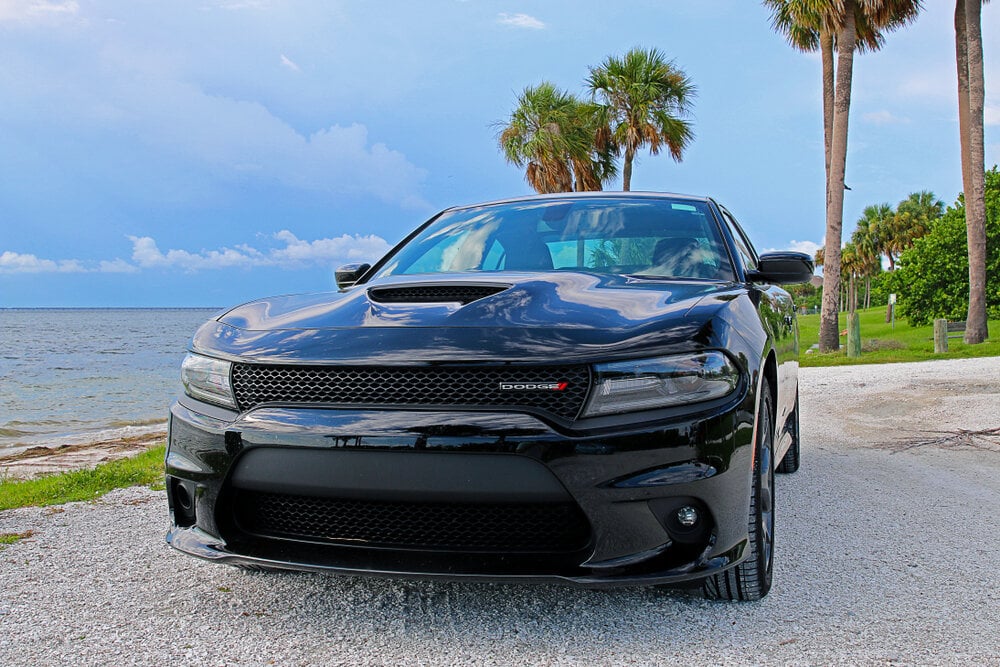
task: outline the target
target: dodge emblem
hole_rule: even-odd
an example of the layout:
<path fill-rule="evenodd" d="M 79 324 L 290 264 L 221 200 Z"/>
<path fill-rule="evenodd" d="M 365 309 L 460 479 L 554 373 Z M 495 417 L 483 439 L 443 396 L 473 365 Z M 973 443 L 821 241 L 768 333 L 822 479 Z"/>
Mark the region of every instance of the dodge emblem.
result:
<path fill-rule="evenodd" d="M 521 391 L 544 390 L 562 391 L 568 386 L 568 382 L 500 382 L 500 391 Z"/>

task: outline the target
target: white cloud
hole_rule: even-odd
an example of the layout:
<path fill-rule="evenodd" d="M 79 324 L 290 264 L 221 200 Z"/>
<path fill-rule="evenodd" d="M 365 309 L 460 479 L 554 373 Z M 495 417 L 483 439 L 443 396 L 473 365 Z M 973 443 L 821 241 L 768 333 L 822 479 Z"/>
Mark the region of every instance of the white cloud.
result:
<path fill-rule="evenodd" d="M 788 250 L 805 253 L 811 257 L 815 256 L 817 250 L 823 247 L 822 245 L 811 241 L 800 241 L 792 240 L 784 250 Z M 771 248 L 764 252 L 776 251 L 777 249 Z"/>
<path fill-rule="evenodd" d="M 301 72 L 301 69 L 298 64 L 293 61 L 284 54 L 280 54 L 280 60 L 281 64 L 292 71 L 297 72 Z"/>
<path fill-rule="evenodd" d="M 0 273 L 10 274 L 17 273 L 70 273 L 86 271 L 78 260 L 67 260 L 55 261 L 47 259 L 42 259 L 32 254 L 23 254 L 5 250 L 0 256 Z"/>
<path fill-rule="evenodd" d="M 545 23 L 535 17 L 522 13 L 516 13 L 512 14 L 504 13 L 497 14 L 497 22 L 504 25 L 527 29 L 540 30 L 546 27 Z"/>
<path fill-rule="evenodd" d="M 260 103 L 237 100 L 207 93 L 198 86 L 174 81 L 140 94 L 130 86 L 116 90 L 110 103 L 123 110 L 124 118 L 135 119 L 134 131 L 147 142 L 155 144 L 166 154 L 179 154 L 204 164 L 223 178 L 276 181 L 290 187 L 334 195 L 371 196 L 408 208 L 430 209 L 419 193 L 427 172 L 409 161 L 406 156 L 383 143 L 370 141 L 367 128 L 364 124 L 332 125 L 307 135 L 299 132 Z"/>
<path fill-rule="evenodd" d="M 102 260 L 98 266 L 97 271 L 103 273 L 134 273 L 139 271 L 138 267 L 119 258 L 112 260 Z"/>
<path fill-rule="evenodd" d="M 272 267 L 291 269 L 360 261 L 372 262 L 386 253 L 391 247 L 383 238 L 375 235 L 343 235 L 339 237 L 317 239 L 312 241 L 300 239 L 289 230 L 281 230 L 270 238 L 280 242 L 280 246 L 260 249 L 247 244 L 194 252 L 182 249 L 161 250 L 153 237 L 127 236 L 132 244 L 132 263 L 120 258 L 90 262 L 73 259 L 67 260 L 55 260 L 40 258 L 35 255 L 6 251 L 0 254 L 0 274 L 31 273 L 135 273 L 143 269 L 160 269 L 173 268 L 191 272 L 229 268 Z"/>
<path fill-rule="evenodd" d="M 357 260 L 373 261 L 389 250 L 390 246 L 383 238 L 373 235 L 362 236 L 345 234 L 339 237 L 318 239 L 313 241 L 301 240 L 288 230 L 283 230 L 275 234 L 273 238 L 284 243 L 284 247 L 261 250 L 245 244 L 213 250 L 204 250 L 197 252 L 175 249 L 162 252 L 151 237 L 129 237 L 133 244 L 133 261 L 141 268 L 161 268 L 174 267 L 189 271 L 194 271 L 236 267 L 274 266 L 284 268 L 297 268 L 310 265 L 324 265 Z"/>
<path fill-rule="evenodd" d="M 0 0 L 0 22 L 7 21 L 27 21 L 49 17 L 76 15 L 79 11 L 79 3 L 75 0 L 65 0 L 61 1 L 51 0 Z"/>
<path fill-rule="evenodd" d="M 865 113 L 863 116 L 864 120 L 875 125 L 890 125 L 907 124 L 910 122 L 909 118 L 896 116 L 891 112 L 887 110 L 880 110 L 880 111 Z"/>
<path fill-rule="evenodd" d="M 4 113 L 32 115 L 26 122 L 75 136 L 80 132 L 111 133 L 107 143 L 146 153 L 136 173 L 128 175 L 145 187 L 143 173 L 154 171 L 147 179 L 155 184 L 157 164 L 181 164 L 205 191 L 221 183 L 277 185 L 333 197 L 375 198 L 400 207 L 428 211 L 432 208 L 421 195 L 427 173 L 401 152 L 370 136 L 366 124 L 333 118 L 304 132 L 263 102 L 231 97 L 185 73 L 184 57 L 157 49 L 141 50 L 113 41 L 100 49 L 100 68 L 87 60 L 63 71 L 24 61 L 1 65 L 0 93 L 10 90 L 6 79 L 30 81 L 11 96 L 12 110 L 5 104 Z M 278 67 L 294 71 L 300 65 L 279 50 Z M 190 188 L 178 196 L 195 196 Z"/>
<path fill-rule="evenodd" d="M 218 250 L 203 251 L 195 253 L 184 250 L 172 249 L 164 253 L 160 251 L 154 239 L 150 237 L 138 237 L 130 236 L 133 246 L 132 260 L 141 268 L 157 268 L 176 267 L 191 271 L 196 271 L 201 269 L 226 268 L 252 265 L 256 258 L 238 250 L 224 247 Z"/>
<path fill-rule="evenodd" d="M 323 239 L 310 242 L 300 240 L 288 230 L 283 230 L 276 234 L 275 238 L 286 243 L 285 248 L 275 250 L 270 253 L 270 259 L 279 263 L 298 262 L 329 263 L 334 260 L 361 260 L 372 261 L 384 255 L 391 247 L 383 238 L 374 235 L 362 236 L 345 234 L 340 237 Z"/>

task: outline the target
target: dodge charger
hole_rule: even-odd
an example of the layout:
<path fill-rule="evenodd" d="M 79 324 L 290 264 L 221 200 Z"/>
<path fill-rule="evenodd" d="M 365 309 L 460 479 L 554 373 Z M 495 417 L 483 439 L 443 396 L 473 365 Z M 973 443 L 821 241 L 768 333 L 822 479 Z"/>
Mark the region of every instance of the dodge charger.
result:
<path fill-rule="evenodd" d="M 799 467 L 798 332 L 792 300 L 781 284 L 804 282 L 814 273 L 810 257 L 789 251 L 758 254 L 734 216 L 711 198 L 662 194 L 598 192 L 533 196 L 447 209 L 426 222 L 376 262 L 339 267 L 336 291 L 265 298 L 223 312 L 196 331 L 182 366 L 183 393 L 171 407 L 166 468 L 170 545 L 190 555 L 251 569 L 293 569 L 397 577 L 561 582 L 592 587 L 611 585 L 701 586 L 707 598 L 759 600 L 771 587 L 775 538 L 775 473 L 794 472 Z"/>

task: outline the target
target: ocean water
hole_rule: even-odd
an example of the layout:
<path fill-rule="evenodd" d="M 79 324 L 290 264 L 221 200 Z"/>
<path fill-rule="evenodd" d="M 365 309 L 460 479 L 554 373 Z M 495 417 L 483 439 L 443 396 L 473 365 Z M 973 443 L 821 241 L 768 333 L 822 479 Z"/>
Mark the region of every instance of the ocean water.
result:
<path fill-rule="evenodd" d="M 198 326 L 209 319 L 218 309 L 0 309 L 0 450 L 38 444 L 72 444 L 165 430 L 169 405 L 181 390 L 179 370 L 189 341 Z"/>

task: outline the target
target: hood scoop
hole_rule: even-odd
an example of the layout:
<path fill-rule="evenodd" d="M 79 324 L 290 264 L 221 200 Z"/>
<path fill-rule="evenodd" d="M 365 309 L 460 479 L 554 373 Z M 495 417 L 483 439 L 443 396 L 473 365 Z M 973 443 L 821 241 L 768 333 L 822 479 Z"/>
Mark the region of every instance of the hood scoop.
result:
<path fill-rule="evenodd" d="M 444 283 L 442 284 L 413 284 L 402 286 L 372 287 L 368 291 L 368 296 L 371 301 L 382 303 L 459 303 L 464 305 L 483 298 L 497 294 L 510 288 L 511 284 L 486 283 L 482 284 L 458 283 Z"/>

